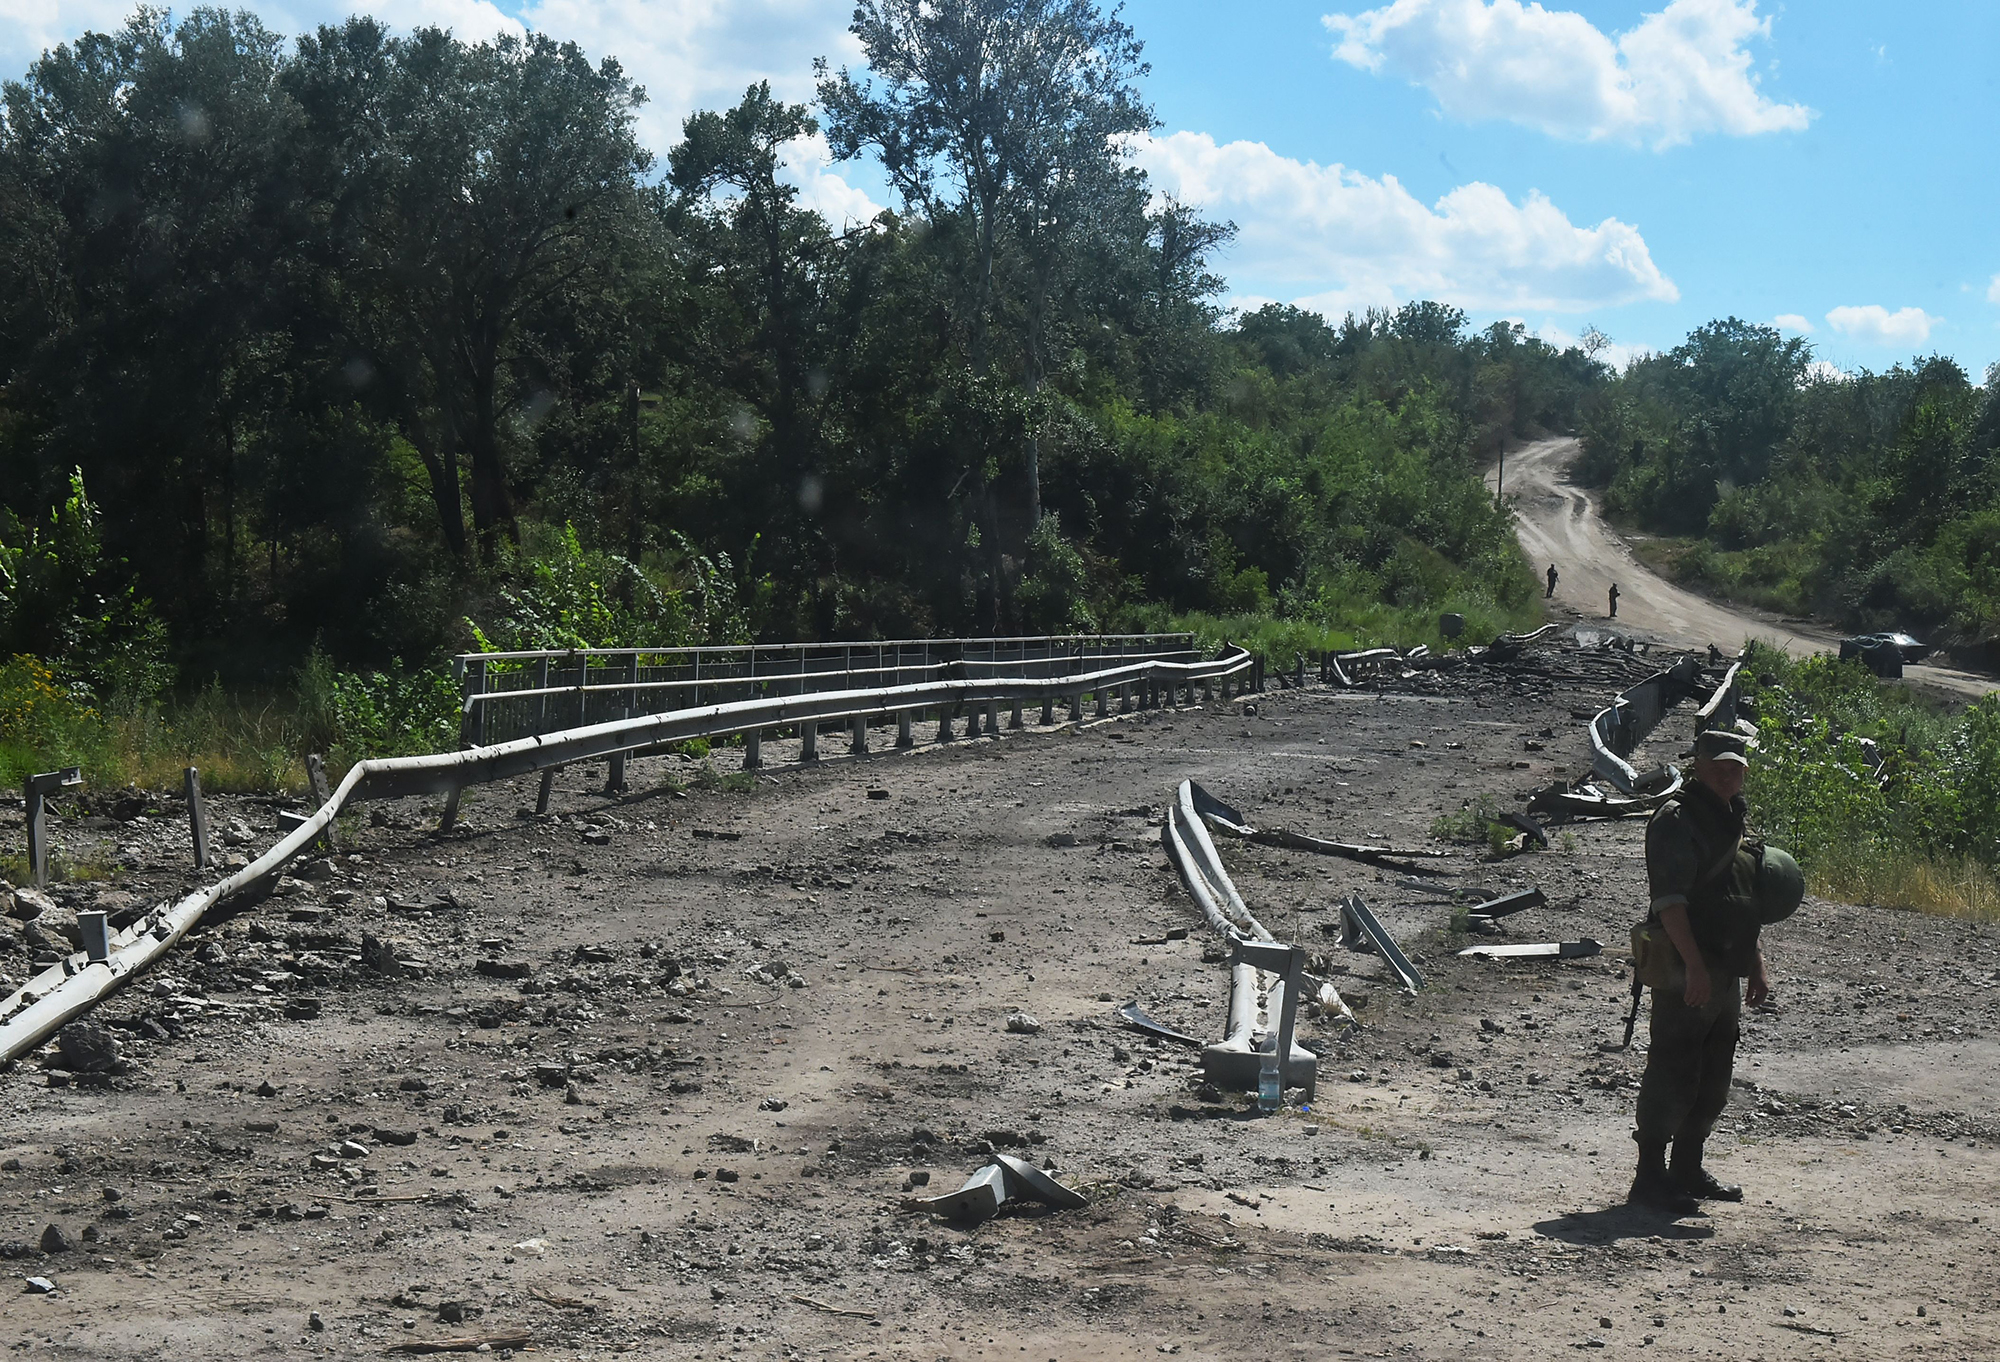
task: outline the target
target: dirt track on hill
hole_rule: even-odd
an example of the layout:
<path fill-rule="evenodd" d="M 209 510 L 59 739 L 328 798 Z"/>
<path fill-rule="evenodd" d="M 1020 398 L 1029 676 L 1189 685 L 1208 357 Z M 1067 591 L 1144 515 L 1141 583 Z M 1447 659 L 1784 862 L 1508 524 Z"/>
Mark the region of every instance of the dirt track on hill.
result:
<path fill-rule="evenodd" d="M 1438 897 L 1353 863 L 1224 844 L 1244 896 L 1275 933 L 1313 945 L 1366 1024 L 1357 1035 L 1309 1026 L 1323 1061 L 1318 1102 L 1265 1120 L 1200 1082 L 1187 1053 L 1119 1026 L 1113 1004 L 1137 997 L 1157 1019 L 1206 1037 L 1220 1034 L 1228 978 L 1156 840 L 1175 783 L 1193 777 L 1267 827 L 1424 846 L 1433 820 L 1480 792 L 1511 800 L 1585 765 L 1581 710 L 1653 662 L 1570 653 L 1550 663 L 1582 681 L 1476 667 L 1401 693 L 1291 691 L 1209 707 L 770 770 L 749 793 L 716 789 L 693 760 L 634 761 L 630 797 L 598 794 L 601 772 L 568 772 L 550 818 L 532 817 L 532 781 L 469 792 L 457 835 L 439 839 L 411 800 L 270 899 L 211 925 L 97 1015 L 124 1038 L 134 1071 L 101 1087 L 50 1087 L 44 1060 L 0 1077 L 0 1233 L 15 1272 L 53 1279 L 59 1294 L 7 1297 L 5 1331 L 31 1357 L 379 1356 L 390 1344 L 521 1328 L 544 1356 L 988 1358 L 1546 1358 L 1570 1347 L 1772 1358 L 1993 1356 L 1998 1001 L 1991 929 L 1814 902 L 1773 935 L 1777 1004 L 1750 1017 L 1736 1092 L 1711 1158 L 1750 1198 L 1677 1223 L 1623 1210 L 1638 1054 L 1613 1051 L 1627 994 L 1619 944 L 1642 896 L 1637 823 L 1559 831 L 1555 850 L 1497 862 L 1461 846 L 1444 862 L 1454 889 L 1543 886 L 1552 906 L 1509 919 L 1515 940 L 1595 938 L 1613 948 L 1595 960 L 1492 964 L 1461 959 Z M 963 1230 L 902 1204 L 913 1171 L 948 1191 L 998 1146 L 1047 1163 L 1091 1198 L 1086 1211 L 1019 1213 Z M 184 883 L 174 809 L 85 817 L 67 801 L 58 843 L 127 861 L 126 894 Z M 1324 930 L 1345 891 L 1363 892 L 1431 978 L 1405 997 Z M 371 935 L 417 970 L 388 980 L 360 962 Z M 275 810 L 227 800 L 218 812 L 275 836 Z M 1655 759 L 1684 742 L 1686 713 L 1669 717 Z M 74 1247 L 46 1257 L 33 1247 L 53 1223 Z M 1040 1019 L 1039 1035 L 1005 1030 L 1015 1009 Z"/>
<path fill-rule="evenodd" d="M 1571 481 L 1568 469 L 1581 450 L 1575 437 L 1561 437 L 1531 443 L 1508 453 L 1505 463 L 1505 496 L 1515 507 L 1517 535 L 1538 576 L 1553 562 L 1560 577 L 1550 613 L 1557 618 L 1603 621 L 1608 615 L 1608 588 L 1615 582 L 1620 590 L 1617 625 L 1672 645 L 1699 649 L 1713 644 L 1732 655 L 1750 640 L 1763 641 L 1797 657 L 1837 649 L 1840 635 L 1830 628 L 1789 620 L 1710 599 L 1668 582 L 1638 560 L 1616 530 L 1600 515 L 1596 493 Z M 1958 697 L 1976 698 L 2000 687 L 2000 681 L 1953 667 L 1924 664 L 1905 668 L 1908 683 Z M 1487 475 L 1489 487 L 1497 480 L 1498 467 Z"/>

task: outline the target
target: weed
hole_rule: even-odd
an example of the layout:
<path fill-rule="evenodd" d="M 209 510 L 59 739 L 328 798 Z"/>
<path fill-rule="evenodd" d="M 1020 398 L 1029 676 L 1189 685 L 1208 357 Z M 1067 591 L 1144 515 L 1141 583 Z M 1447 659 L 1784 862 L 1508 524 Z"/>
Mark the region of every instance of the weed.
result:
<path fill-rule="evenodd" d="M 110 847 L 99 845 L 74 858 L 55 848 L 49 850 L 47 871 L 49 883 L 107 883 L 117 881 L 123 875 Z M 25 856 L 0 856 L 0 878 L 18 884 L 30 883 L 33 878 Z"/>
<path fill-rule="evenodd" d="M 1501 801 L 1493 794 L 1482 794 L 1475 799 L 1466 801 L 1459 810 L 1442 815 L 1433 822 L 1429 832 L 1433 839 L 1446 842 L 1481 843 L 1497 846 L 1494 840 L 1497 836 L 1502 844 L 1512 834 L 1497 822 Z"/>

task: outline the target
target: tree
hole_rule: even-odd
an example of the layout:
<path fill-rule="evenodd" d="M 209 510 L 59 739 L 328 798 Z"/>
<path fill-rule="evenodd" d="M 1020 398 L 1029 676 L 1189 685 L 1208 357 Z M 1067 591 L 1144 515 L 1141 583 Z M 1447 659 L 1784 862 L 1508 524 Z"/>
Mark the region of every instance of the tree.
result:
<path fill-rule="evenodd" d="M 936 223 L 958 222 L 970 236 L 969 361 L 975 376 L 984 376 L 990 363 L 998 253 L 1009 236 L 1025 258 L 1020 362 L 1023 388 L 1033 397 L 1047 373 L 1046 343 L 1059 274 L 1075 254 L 1075 245 L 1125 186 L 1121 139 L 1151 129 L 1154 119 L 1133 85 L 1147 71 L 1133 30 L 1090 0 L 860 0 L 851 26 L 881 84 L 821 69 L 819 91 L 832 147 L 844 159 L 874 147 L 905 205 Z M 1025 470 L 1029 525 L 1039 519 L 1041 498 L 1036 442 L 1030 437 Z"/>
<path fill-rule="evenodd" d="M 447 540 L 462 553 L 457 487 L 459 449 L 469 455 L 471 506 L 481 554 L 490 562 L 500 537 L 517 538 L 502 431 L 523 322 L 529 313 L 576 282 L 620 233 L 635 230 L 638 179 L 652 164 L 630 127 L 644 95 L 609 57 L 593 68 L 579 47 L 537 34 L 468 47 L 440 28 L 418 29 L 408 41 L 387 38 L 371 21 L 355 21 L 345 30 L 324 30 L 301 62 L 334 83 L 307 106 L 323 113 L 315 151 L 343 171 L 333 220 L 341 230 L 335 247 L 349 293 L 348 321 L 399 399 L 409 431 L 427 467 Z M 385 76 L 382 89 L 340 83 L 364 72 Z"/>

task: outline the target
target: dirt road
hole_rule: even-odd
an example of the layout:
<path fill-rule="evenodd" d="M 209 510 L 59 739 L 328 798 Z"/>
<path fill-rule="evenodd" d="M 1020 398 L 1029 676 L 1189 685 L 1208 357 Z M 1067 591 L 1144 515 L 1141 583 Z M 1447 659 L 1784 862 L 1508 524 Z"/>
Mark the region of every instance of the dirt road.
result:
<path fill-rule="evenodd" d="M 1798 657 L 1838 648 L 1838 632 L 1711 600 L 1669 582 L 1641 563 L 1615 529 L 1600 515 L 1596 494 L 1570 481 L 1569 467 L 1581 451 L 1578 439 L 1566 437 L 1534 442 L 1508 454 L 1505 464 L 1505 495 L 1517 508 L 1517 534 L 1538 575 L 1554 563 L 1559 577 L 1551 614 L 1585 620 L 1606 620 L 1609 588 L 1615 583 L 1620 591 L 1617 624 L 1672 644 L 1700 648 L 1712 644 L 1732 654 L 1749 640 L 1764 641 Z M 1906 678 L 1912 685 L 1974 698 L 2000 687 L 2000 682 L 1952 667 L 1922 665 L 1906 668 Z M 1486 475 L 1489 486 L 1495 483 L 1497 468 Z"/>
<path fill-rule="evenodd" d="M 1310 942 L 1366 1024 L 1358 1034 L 1310 1023 L 1322 1069 L 1317 1101 L 1268 1119 L 1201 1082 L 1191 1053 L 1121 1027 L 1112 1009 L 1129 997 L 1182 1031 L 1220 1034 L 1228 971 L 1157 844 L 1162 804 L 1192 776 L 1263 824 L 1372 842 L 1428 844 L 1432 821 L 1478 793 L 1511 800 L 1585 764 L 1578 710 L 1598 705 L 1647 659 L 1567 653 L 1563 680 L 1475 664 L 1421 692 L 1309 691 L 968 741 L 795 764 L 796 746 L 766 741 L 767 774 L 745 783 L 728 760 L 635 759 L 630 796 L 606 797 L 602 769 L 564 774 L 550 816 L 533 816 L 534 780 L 470 791 L 451 837 L 412 799 L 348 829 L 341 857 L 301 865 L 276 896 L 209 924 L 96 1016 L 123 1038 L 131 1072 L 88 1087 L 37 1059 L 0 1082 L 0 1300 L 7 1341 L 29 1358 L 379 1357 L 391 1345 L 530 1331 L 540 1358 L 946 1359 L 1551 1358 L 1577 1350 L 1773 1359 L 1993 1357 L 2000 1348 L 1990 1277 L 1996 1243 L 2000 954 L 1991 928 L 1815 902 L 1772 934 L 1778 1001 L 1748 1016 L 1735 1094 L 1710 1155 L 1748 1199 L 1680 1222 L 1624 1210 L 1637 1053 L 1615 1050 L 1627 993 L 1619 944 L 1644 894 L 1638 823 L 1579 826 L 1549 852 L 1493 863 L 1482 846 L 1450 845 L 1444 893 L 1349 863 L 1230 843 L 1223 852 L 1252 909 L 1283 939 Z M 66 801 L 59 844 L 127 865 L 120 887 L 65 886 L 63 905 L 177 891 L 189 873 L 175 809 L 166 801 L 87 818 Z M 1087 1210 L 1012 1214 L 971 1229 L 937 1222 L 902 1198 L 954 1187 L 998 1147 L 1032 1157 L 1087 1193 Z M 1534 885 L 1550 904 L 1507 920 L 1516 940 L 1599 939 L 1599 958 L 1481 964 L 1458 956 L 1446 898 Z M 1379 960 L 1335 947 L 1333 898 L 1359 890 L 1430 977 L 1415 997 L 1383 981 Z M 278 810 L 246 799 L 220 808 L 269 842 Z M 0 972 L 20 977 L 22 926 L 0 920 Z M 19 810 L 0 807 L 0 847 L 19 844 Z M 1686 740 L 1685 712 L 1661 728 L 1662 756 Z M 371 940 L 403 962 L 392 977 L 367 963 Z M 1036 1035 L 1008 1031 L 1016 1009 L 1040 1020 Z"/>

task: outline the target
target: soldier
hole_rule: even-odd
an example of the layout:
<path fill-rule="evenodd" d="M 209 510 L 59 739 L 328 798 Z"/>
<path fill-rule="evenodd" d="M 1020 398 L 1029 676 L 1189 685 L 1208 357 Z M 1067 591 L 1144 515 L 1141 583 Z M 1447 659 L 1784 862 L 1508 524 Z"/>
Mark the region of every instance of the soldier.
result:
<path fill-rule="evenodd" d="M 1558 578 L 1557 568 L 1552 563 L 1546 571 L 1547 587 L 1545 599 L 1552 598 L 1556 589 Z"/>
<path fill-rule="evenodd" d="M 1720 1182 L 1703 1167 L 1704 1143 L 1727 1102 L 1742 1005 L 1758 1006 L 1770 996 L 1770 982 L 1758 939 L 1761 926 L 1788 916 L 1802 898 L 1803 882 L 1796 864 L 1785 852 L 1743 841 L 1748 806 L 1742 792 L 1748 765 L 1748 740 L 1733 732 L 1710 729 L 1696 738 L 1694 779 L 1655 813 L 1646 830 L 1645 852 L 1651 902 L 1649 919 L 1671 942 L 1685 977 L 1654 981 L 1649 1053 L 1636 1111 L 1639 1163 L 1629 1203 L 1681 1215 L 1695 1212 L 1701 1199 L 1740 1201 L 1742 1188 Z"/>
<path fill-rule="evenodd" d="M 1614 620 L 1617 616 L 1617 606 L 1620 593 L 1617 585 L 1614 581 L 1610 586 L 1608 595 L 1609 599 L 1609 618 Z"/>

